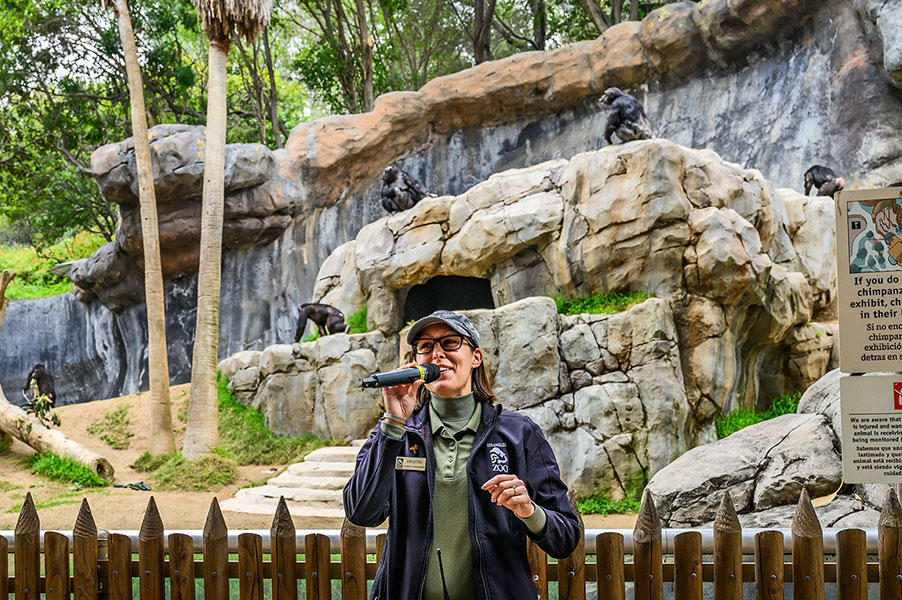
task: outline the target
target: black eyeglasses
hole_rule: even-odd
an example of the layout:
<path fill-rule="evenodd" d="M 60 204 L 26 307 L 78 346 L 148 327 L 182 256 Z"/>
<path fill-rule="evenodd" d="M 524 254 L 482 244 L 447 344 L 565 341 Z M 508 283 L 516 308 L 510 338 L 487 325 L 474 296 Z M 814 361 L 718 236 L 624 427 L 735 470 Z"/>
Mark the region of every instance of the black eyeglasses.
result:
<path fill-rule="evenodd" d="M 414 342 L 413 347 L 416 354 L 428 354 L 432 352 L 437 341 L 444 351 L 457 351 L 462 345 L 464 340 L 463 336 L 454 334 L 435 338 L 421 338 Z"/>

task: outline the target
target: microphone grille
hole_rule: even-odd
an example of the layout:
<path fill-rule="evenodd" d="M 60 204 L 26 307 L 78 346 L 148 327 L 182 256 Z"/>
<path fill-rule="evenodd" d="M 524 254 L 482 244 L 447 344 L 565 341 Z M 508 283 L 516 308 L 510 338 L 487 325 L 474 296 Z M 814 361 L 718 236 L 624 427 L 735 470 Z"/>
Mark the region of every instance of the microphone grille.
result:
<path fill-rule="evenodd" d="M 441 369 L 437 365 L 430 363 L 424 363 L 420 365 L 423 369 L 425 373 L 425 377 L 423 379 L 425 383 L 429 383 L 438 379 L 441 375 Z"/>

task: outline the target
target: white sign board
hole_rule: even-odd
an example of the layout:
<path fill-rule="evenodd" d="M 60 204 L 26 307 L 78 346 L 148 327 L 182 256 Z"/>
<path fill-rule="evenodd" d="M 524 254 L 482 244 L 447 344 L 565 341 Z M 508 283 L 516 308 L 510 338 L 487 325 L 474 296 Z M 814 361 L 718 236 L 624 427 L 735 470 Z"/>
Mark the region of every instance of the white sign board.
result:
<path fill-rule="evenodd" d="M 846 483 L 902 483 L 902 373 L 897 375 L 843 376 L 840 380 L 842 440 L 842 460 L 843 478 Z"/>

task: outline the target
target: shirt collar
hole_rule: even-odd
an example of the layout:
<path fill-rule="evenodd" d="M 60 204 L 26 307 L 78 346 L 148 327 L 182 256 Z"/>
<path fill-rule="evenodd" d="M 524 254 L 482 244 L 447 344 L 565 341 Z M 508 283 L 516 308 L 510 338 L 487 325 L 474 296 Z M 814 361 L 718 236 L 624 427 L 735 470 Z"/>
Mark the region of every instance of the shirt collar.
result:
<path fill-rule="evenodd" d="M 475 433 L 481 421 L 482 411 L 482 403 L 472 400 L 472 393 L 462 396 L 458 398 L 465 400 L 468 395 L 475 405 L 473 412 L 465 425 L 460 431 L 469 430 Z M 432 402 L 428 402 L 431 431 L 435 434 L 446 427 L 442 421 L 441 418 L 435 409 Z"/>

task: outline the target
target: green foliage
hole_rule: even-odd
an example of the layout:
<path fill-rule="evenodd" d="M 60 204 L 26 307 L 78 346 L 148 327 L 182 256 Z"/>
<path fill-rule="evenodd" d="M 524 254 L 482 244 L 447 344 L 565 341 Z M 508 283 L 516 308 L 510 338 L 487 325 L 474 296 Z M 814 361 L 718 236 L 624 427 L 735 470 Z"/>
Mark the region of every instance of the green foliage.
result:
<path fill-rule="evenodd" d="M 365 305 L 350 316 L 347 321 L 349 334 L 354 334 L 367 333 L 368 331 L 366 322 L 367 320 L 367 308 Z"/>
<path fill-rule="evenodd" d="M 41 503 L 36 502 L 35 505 L 36 510 L 40 510 L 57 506 L 64 505 L 77 504 L 81 502 L 80 500 L 55 500 Z M 13 506 L 5 511 L 8 514 L 13 514 L 20 513 L 22 509 L 23 504 L 18 504 Z"/>
<path fill-rule="evenodd" d="M 312 331 L 301 339 L 301 343 L 306 343 L 315 341 L 321 337 L 317 328 L 315 326 Z"/>
<path fill-rule="evenodd" d="M 581 514 L 599 514 L 603 515 L 629 513 L 638 513 L 641 503 L 639 493 L 635 491 L 631 490 L 624 499 L 616 501 L 612 501 L 605 493 L 597 493 L 583 499 L 577 500 L 577 505 Z"/>
<path fill-rule="evenodd" d="M 172 455 L 158 455 L 154 456 L 149 453 L 149 451 L 146 451 L 139 456 L 139 458 L 129 466 L 139 472 L 152 472 L 158 469 L 172 457 Z"/>
<path fill-rule="evenodd" d="M 214 488 L 225 486 L 233 482 L 237 476 L 237 464 L 234 459 L 215 452 L 202 457 L 195 461 L 190 461 L 178 454 L 155 457 L 152 463 L 156 468 L 150 472 L 149 478 L 155 485 L 155 489 L 166 490 L 175 489 L 197 491 L 209 491 Z"/>
<path fill-rule="evenodd" d="M 739 430 L 754 424 L 786 414 L 792 414 L 796 412 L 802 393 L 797 393 L 782 396 L 773 400 L 770 407 L 766 410 L 760 412 L 752 410 L 740 409 L 735 410 L 716 418 L 715 423 L 718 439 L 722 439 Z"/>
<path fill-rule="evenodd" d="M 631 292 L 614 291 L 607 293 L 599 293 L 585 298 L 569 299 L 559 296 L 554 298 L 559 314 L 571 315 L 582 314 L 612 314 L 622 312 L 652 297 L 647 293 L 639 291 Z"/>
<path fill-rule="evenodd" d="M 64 459 L 49 451 L 42 453 L 37 453 L 25 459 L 24 463 L 31 468 L 34 473 L 56 481 L 71 483 L 78 487 L 88 488 L 109 486 L 110 482 L 100 477 L 90 468 L 71 459 Z"/>
<path fill-rule="evenodd" d="M 53 401 L 46 395 L 39 393 L 37 382 L 32 382 L 32 394 L 31 398 L 26 398 L 24 408 L 26 413 L 32 415 L 42 424 L 48 428 L 55 426 L 59 426 L 61 423 L 60 417 L 52 411 Z M 32 425 L 29 421 L 26 425 L 26 430 L 30 433 L 32 429 Z"/>
<path fill-rule="evenodd" d="M 318 448 L 326 446 L 342 445 L 341 441 L 321 438 L 312 435 L 294 436 L 277 436 L 265 426 L 262 413 L 237 402 L 228 388 L 228 379 L 218 373 L 217 379 L 219 410 L 220 451 L 235 458 L 239 464 L 284 464 L 301 460 L 310 452 Z"/>
<path fill-rule="evenodd" d="M 128 449 L 130 443 L 130 439 L 134 434 L 129 430 L 130 425 L 129 410 L 131 405 L 123 404 L 117 408 L 108 412 L 101 418 L 93 422 L 87 429 L 87 433 L 98 437 L 113 449 L 118 450 Z"/>
<path fill-rule="evenodd" d="M 0 480 L 0 493 L 4 493 L 15 489 L 19 489 L 22 487 L 19 485 Z"/>
<path fill-rule="evenodd" d="M 0 269 L 15 269 L 19 272 L 7 289 L 7 298 L 18 299 L 42 297 L 66 293 L 72 289 L 71 281 L 66 277 L 60 277 L 49 273 L 48 269 L 57 263 L 79 259 L 90 255 L 106 241 L 102 236 L 85 232 L 81 232 L 44 249 L 40 254 L 32 247 L 22 246 L 0 247 Z"/>

